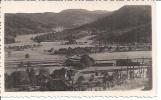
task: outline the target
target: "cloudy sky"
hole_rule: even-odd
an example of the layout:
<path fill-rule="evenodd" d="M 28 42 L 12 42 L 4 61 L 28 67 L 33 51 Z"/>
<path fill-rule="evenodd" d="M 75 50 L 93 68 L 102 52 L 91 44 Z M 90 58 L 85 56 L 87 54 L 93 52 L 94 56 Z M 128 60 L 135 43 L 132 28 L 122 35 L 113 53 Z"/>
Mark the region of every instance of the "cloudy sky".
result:
<path fill-rule="evenodd" d="M 34 13 L 51 12 L 56 12 L 56 13 L 66 9 L 86 9 L 91 11 L 96 10 L 102 10 L 113 11 L 118 9 L 125 5 L 141 5 L 151 4 L 151 2 L 145 2 L 141 1 L 135 2 L 130 2 L 126 1 L 122 2 L 116 1 L 117 2 L 111 1 L 93 1 L 73 1 L 60 1 L 57 0 L 53 1 L 41 1 L 36 2 L 34 1 L 26 2 L 20 1 L 16 2 L 14 1 L 6 2 L 2 2 L 3 7 L 2 11 L 8 13 Z"/>
<path fill-rule="evenodd" d="M 84 2 L 86 1 L 78 2 L 64 2 L 66 1 L 60 2 L 25 2 L 25 3 L 21 1 L 17 2 L 19 3 L 13 2 L 7 2 L 3 3 L 4 8 L 3 10 L 2 8 L 3 12 L 10 13 L 33 13 L 50 12 L 59 12 L 66 9 L 86 9 L 91 11 L 96 10 L 104 10 L 111 11 L 116 10 L 123 6 L 125 4 L 120 3 L 116 3 L 102 2 Z"/>

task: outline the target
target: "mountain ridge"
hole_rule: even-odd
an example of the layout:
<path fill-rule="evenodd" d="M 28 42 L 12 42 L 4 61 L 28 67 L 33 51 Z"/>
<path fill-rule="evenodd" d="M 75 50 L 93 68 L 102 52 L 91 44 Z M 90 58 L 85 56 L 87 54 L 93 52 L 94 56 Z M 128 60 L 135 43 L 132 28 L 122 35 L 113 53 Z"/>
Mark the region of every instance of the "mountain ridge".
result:
<path fill-rule="evenodd" d="M 109 15 L 99 19 L 93 22 L 71 29 L 67 29 L 62 32 L 57 34 L 60 40 L 59 34 L 60 35 L 61 33 L 61 38 L 63 39 L 67 39 L 72 36 L 75 39 L 83 37 L 81 36 L 92 35 L 96 35 L 95 40 L 103 42 L 111 42 L 124 43 L 124 40 L 126 43 L 131 42 L 147 42 L 151 43 L 152 30 L 151 27 L 151 6 L 147 5 L 127 5 L 129 6 L 124 6 L 121 8 L 113 12 Z M 120 36 L 121 38 L 121 39 L 119 38 Z M 125 37 L 127 38 L 124 38 Z"/>
<path fill-rule="evenodd" d="M 68 28 L 72 28 L 77 27 L 82 25 L 96 20 L 100 18 L 105 16 L 105 15 L 109 13 L 111 13 L 107 11 L 106 13 L 103 11 L 105 13 L 97 14 L 96 12 L 92 13 L 94 11 L 91 11 L 80 9 L 78 13 L 78 9 L 73 12 L 69 10 L 65 10 L 58 13 L 51 12 L 37 13 L 17 13 L 11 14 L 6 13 L 5 16 L 5 24 L 6 28 L 5 29 L 5 33 L 6 43 L 9 43 L 10 38 L 12 37 L 15 38 L 16 35 L 23 34 L 21 35 L 25 34 L 38 33 L 42 32 L 53 31 L 53 29 L 60 26 L 61 27 Z M 11 43 L 15 40 L 13 39 L 12 41 L 11 39 Z M 9 39 L 6 38 L 10 37 Z M 68 13 L 65 12 L 68 11 Z"/>

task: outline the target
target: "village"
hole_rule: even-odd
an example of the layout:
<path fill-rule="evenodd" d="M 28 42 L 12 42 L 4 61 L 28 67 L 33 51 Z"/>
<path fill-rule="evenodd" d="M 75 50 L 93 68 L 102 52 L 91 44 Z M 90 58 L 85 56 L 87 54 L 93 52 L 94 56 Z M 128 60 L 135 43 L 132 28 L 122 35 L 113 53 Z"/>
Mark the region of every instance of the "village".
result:
<path fill-rule="evenodd" d="M 27 37 L 25 42 L 19 38 L 17 43 L 8 44 L 5 48 L 6 52 L 5 53 L 6 58 L 5 67 L 5 85 L 6 91 L 92 91 L 115 90 L 127 90 L 131 89 L 148 90 L 152 88 L 152 82 L 151 84 L 152 76 L 152 70 L 151 48 L 151 44 L 128 44 L 124 45 L 118 44 L 112 44 L 104 45 L 96 43 L 88 38 L 92 36 L 87 36 L 77 40 L 71 39 L 68 41 L 60 41 L 44 42 L 38 43 L 31 40 L 31 36 L 25 35 L 21 38 Z"/>

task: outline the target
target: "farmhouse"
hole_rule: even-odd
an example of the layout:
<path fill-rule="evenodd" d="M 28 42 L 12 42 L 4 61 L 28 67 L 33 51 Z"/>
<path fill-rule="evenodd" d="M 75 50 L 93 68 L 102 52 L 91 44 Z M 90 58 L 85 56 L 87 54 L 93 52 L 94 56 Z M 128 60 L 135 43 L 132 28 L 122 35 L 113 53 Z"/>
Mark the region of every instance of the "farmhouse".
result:
<path fill-rule="evenodd" d="M 94 59 L 85 54 L 83 55 L 75 55 L 67 59 L 65 63 L 66 63 L 67 66 L 71 66 L 79 68 L 82 68 L 89 67 L 94 64 L 95 60 L 94 62 Z"/>

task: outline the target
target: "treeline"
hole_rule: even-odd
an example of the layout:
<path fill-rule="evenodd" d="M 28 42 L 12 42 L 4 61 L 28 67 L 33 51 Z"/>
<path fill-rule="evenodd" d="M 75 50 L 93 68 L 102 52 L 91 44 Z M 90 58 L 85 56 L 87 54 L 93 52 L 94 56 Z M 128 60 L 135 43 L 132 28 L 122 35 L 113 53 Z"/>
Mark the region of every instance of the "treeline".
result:
<path fill-rule="evenodd" d="M 61 55 L 66 55 L 71 56 L 69 55 L 84 54 L 94 53 L 107 52 L 117 52 L 132 51 L 137 51 L 135 50 L 141 51 L 145 51 L 150 50 L 153 48 L 149 45 L 144 45 L 146 44 L 138 45 L 136 46 L 131 44 L 131 46 L 109 46 L 93 47 L 80 47 L 70 48 L 72 47 L 66 48 L 61 48 L 57 50 L 54 50 L 54 48 L 52 48 L 48 50 L 44 50 L 45 53 L 46 51 L 50 54 L 52 55 L 56 54 Z"/>
<path fill-rule="evenodd" d="M 53 54 L 63 54 L 70 55 L 81 54 L 92 53 L 92 49 L 91 51 L 92 47 L 78 47 L 74 48 L 68 47 L 70 48 L 61 48 L 57 50 L 55 50 Z"/>
<path fill-rule="evenodd" d="M 72 47 L 66 48 L 61 48 L 57 50 L 54 50 L 54 48 L 52 48 L 49 50 L 47 52 L 52 55 L 56 54 L 65 55 L 71 56 L 69 55 L 83 54 L 93 53 L 100 52 L 111 51 L 112 49 L 112 47 L 110 46 L 106 47 L 96 47 L 98 48 L 94 47 L 80 47 L 70 48 Z"/>
<path fill-rule="evenodd" d="M 44 40 L 50 41 L 51 40 L 55 40 L 55 34 L 53 33 L 48 33 L 48 35 L 43 34 L 45 35 L 39 35 L 33 38 L 30 38 L 34 41 L 40 43 L 46 41 Z"/>
<path fill-rule="evenodd" d="M 52 32 L 47 34 L 41 35 L 39 35 L 34 38 L 32 38 L 33 41 L 37 42 L 41 41 L 39 42 L 48 42 L 58 40 L 68 40 L 68 41 L 72 39 L 78 39 L 88 35 L 92 35 L 86 30 L 87 31 L 82 31 L 75 29 L 65 29 L 64 31 L 58 32 Z"/>

